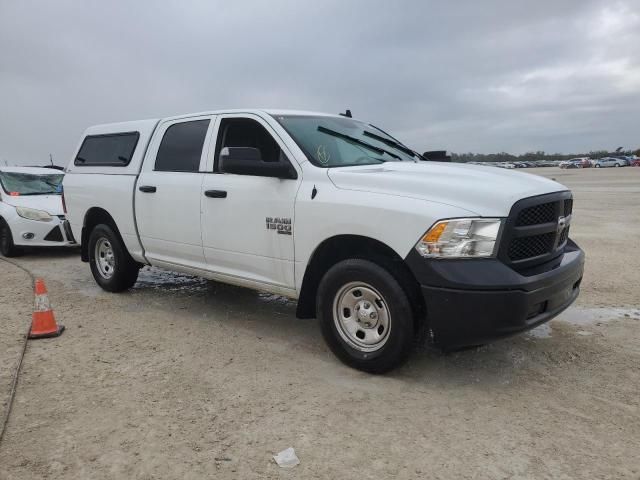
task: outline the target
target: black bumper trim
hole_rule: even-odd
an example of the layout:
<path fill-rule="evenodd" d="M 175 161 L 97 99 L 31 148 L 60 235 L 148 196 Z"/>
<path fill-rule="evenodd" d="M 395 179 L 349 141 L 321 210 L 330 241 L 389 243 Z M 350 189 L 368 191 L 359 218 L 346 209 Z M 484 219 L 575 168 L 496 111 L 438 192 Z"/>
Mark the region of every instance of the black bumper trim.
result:
<path fill-rule="evenodd" d="M 63 227 L 66 237 L 69 242 L 76 243 L 75 238 L 74 238 L 70 224 L 68 220 L 63 221 Z"/>
<path fill-rule="evenodd" d="M 61 229 L 58 225 L 50 230 L 48 234 L 44 237 L 44 241 L 60 242 L 64 241 L 64 240 Z"/>
<path fill-rule="evenodd" d="M 520 274 L 497 260 L 431 260 L 410 255 L 405 260 L 421 285 L 427 311 L 427 318 L 437 344 L 448 349 L 482 344 L 530 329 L 552 319 L 573 303 L 578 295 L 584 267 L 584 252 L 572 241 L 569 249 L 544 272 L 540 271 L 528 277 Z"/>

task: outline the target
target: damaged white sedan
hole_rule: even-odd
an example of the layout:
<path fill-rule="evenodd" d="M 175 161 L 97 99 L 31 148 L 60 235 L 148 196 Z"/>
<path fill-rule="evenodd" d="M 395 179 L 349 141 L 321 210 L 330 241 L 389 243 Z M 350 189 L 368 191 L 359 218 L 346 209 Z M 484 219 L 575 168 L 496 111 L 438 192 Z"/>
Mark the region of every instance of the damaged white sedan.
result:
<path fill-rule="evenodd" d="M 25 167 L 0 167 L 0 253 L 7 257 L 20 255 L 25 247 L 68 246 L 75 245 L 65 214 L 62 193 L 62 185 L 63 173 L 49 168 Z"/>

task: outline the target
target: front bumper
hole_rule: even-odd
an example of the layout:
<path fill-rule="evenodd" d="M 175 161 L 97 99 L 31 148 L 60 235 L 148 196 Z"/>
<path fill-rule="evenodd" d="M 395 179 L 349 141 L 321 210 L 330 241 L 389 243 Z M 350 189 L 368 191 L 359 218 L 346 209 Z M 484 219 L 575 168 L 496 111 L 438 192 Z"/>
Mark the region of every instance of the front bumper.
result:
<path fill-rule="evenodd" d="M 413 250 L 405 260 L 421 285 L 430 326 L 436 343 L 446 349 L 477 345 L 528 330 L 552 319 L 574 302 L 578 295 L 584 267 L 584 252 L 570 239 L 562 256 L 528 276 L 522 275 L 496 259 L 426 260 Z"/>
<path fill-rule="evenodd" d="M 67 220 L 57 216 L 53 216 L 51 222 L 43 222 L 23 218 L 16 215 L 9 223 L 10 228 L 12 232 L 14 244 L 22 247 L 71 246 L 75 246 L 76 244 Z"/>

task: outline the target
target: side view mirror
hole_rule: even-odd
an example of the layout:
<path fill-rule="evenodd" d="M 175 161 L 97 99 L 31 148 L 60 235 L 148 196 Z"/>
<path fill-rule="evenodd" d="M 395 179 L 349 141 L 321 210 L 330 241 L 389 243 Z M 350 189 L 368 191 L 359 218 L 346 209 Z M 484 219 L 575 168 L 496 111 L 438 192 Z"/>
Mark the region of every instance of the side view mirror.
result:
<path fill-rule="evenodd" d="M 270 177 L 285 179 L 293 179 L 297 178 L 297 174 L 294 168 L 287 162 L 264 162 L 260 149 L 248 147 L 225 147 L 221 149 L 219 156 L 219 170 L 224 173 Z"/>

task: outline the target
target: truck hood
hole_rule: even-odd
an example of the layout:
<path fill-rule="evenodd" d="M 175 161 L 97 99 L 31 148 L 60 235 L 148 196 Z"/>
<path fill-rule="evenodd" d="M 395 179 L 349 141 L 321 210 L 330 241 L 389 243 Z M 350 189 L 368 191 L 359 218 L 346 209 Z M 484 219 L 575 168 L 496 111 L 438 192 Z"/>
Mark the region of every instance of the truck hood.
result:
<path fill-rule="evenodd" d="M 327 174 L 337 188 L 407 197 L 445 204 L 465 209 L 475 215 L 504 217 L 508 215 L 511 207 L 517 200 L 528 197 L 567 190 L 565 186 L 553 181 L 536 175 L 507 170 L 495 167 L 439 162 L 388 162 L 382 165 L 330 168 Z"/>
<path fill-rule="evenodd" d="M 64 215 L 61 195 L 35 195 L 11 196 L 4 194 L 2 196 L 2 201 L 8 205 L 26 207 L 45 211 L 53 216 Z"/>

